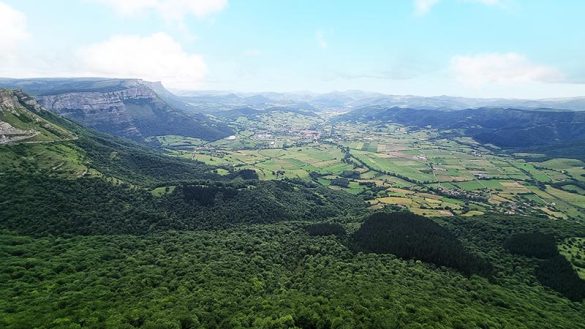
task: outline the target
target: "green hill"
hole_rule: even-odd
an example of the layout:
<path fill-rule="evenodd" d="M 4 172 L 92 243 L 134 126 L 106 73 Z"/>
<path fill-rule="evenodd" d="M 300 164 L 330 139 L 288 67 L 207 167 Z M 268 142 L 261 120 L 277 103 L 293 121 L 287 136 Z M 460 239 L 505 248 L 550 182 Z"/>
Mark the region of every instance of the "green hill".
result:
<path fill-rule="evenodd" d="M 524 152 L 543 153 L 551 157 L 565 157 L 579 159 L 585 159 L 585 112 L 579 111 L 564 111 L 549 109 L 543 109 L 485 108 L 447 111 L 410 108 L 386 107 L 374 106 L 357 109 L 336 118 L 335 121 L 376 122 L 392 122 L 415 128 L 430 128 L 447 131 L 452 135 L 468 136 L 483 144 L 491 144 L 509 150 L 517 152 Z"/>
<path fill-rule="evenodd" d="M 2 100 L 2 111 L 17 111 L 19 117 L 39 117 L 27 125 L 29 131 L 40 131 L 36 136 L 51 136 L 34 143 L 28 140 L 15 140 L 0 146 L 0 174 L 3 178 L 0 184 L 0 201 L 4 206 L 0 212 L 0 225 L 22 232 L 39 234 L 52 233 L 144 233 L 155 230 L 186 229 L 228 225 L 242 222 L 261 223 L 306 218 L 320 219 L 344 214 L 349 211 L 365 207 L 359 198 L 301 182 L 258 182 L 252 171 L 237 171 L 222 175 L 216 174 L 217 168 L 195 161 L 171 157 L 138 144 L 90 130 L 41 108 L 36 102 L 21 92 L 5 91 Z M 49 130 L 61 133 L 48 134 Z"/>

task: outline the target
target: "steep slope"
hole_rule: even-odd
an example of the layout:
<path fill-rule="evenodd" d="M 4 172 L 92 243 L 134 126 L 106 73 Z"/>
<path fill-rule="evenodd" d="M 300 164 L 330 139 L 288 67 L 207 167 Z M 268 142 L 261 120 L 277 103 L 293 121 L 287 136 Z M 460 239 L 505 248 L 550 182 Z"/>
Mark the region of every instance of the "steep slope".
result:
<path fill-rule="evenodd" d="M 455 111 L 446 111 L 394 108 L 369 107 L 356 110 L 336 118 L 339 121 L 382 122 L 392 122 L 417 128 L 427 127 L 444 131 L 449 129 L 452 133 L 467 135 L 482 143 L 491 144 L 504 148 L 542 152 L 559 156 L 583 158 L 585 153 L 585 112 L 538 110 L 525 110 L 502 108 L 486 108 Z"/>
<path fill-rule="evenodd" d="M 68 131 L 50 122 L 41 116 L 47 112 L 31 97 L 20 91 L 14 90 L 0 89 L 0 144 L 23 142 L 32 143 L 74 139 L 75 135 Z"/>
<path fill-rule="evenodd" d="M 144 141 L 148 136 L 169 135 L 180 135 L 208 140 L 215 140 L 228 136 L 233 132 L 225 125 L 201 114 L 187 114 L 180 101 L 158 84 L 137 80 L 107 79 L 35 79 L 33 80 L 0 80 L 0 86 L 16 87 L 33 94 L 42 106 L 53 112 L 64 116 L 84 125 L 104 132 L 138 141 Z"/>
<path fill-rule="evenodd" d="M 0 150 L 0 174 L 10 175 L 14 173 L 39 174 L 70 178 L 85 176 L 106 176 L 132 183 L 149 184 L 162 181 L 217 177 L 212 173 L 214 169 L 201 163 L 167 157 L 146 147 L 85 128 L 69 120 L 59 116 L 43 108 L 30 96 L 18 90 L 0 90 L 0 127 L 2 127 Z"/>
<path fill-rule="evenodd" d="M 12 111 L 18 113 L 18 118 L 37 118 L 29 124 L 27 132 L 35 136 L 49 136 L 38 143 L 31 143 L 27 140 L 15 140 L 0 146 L 0 227 L 33 234 L 60 233 L 84 234 L 129 233 L 137 234 L 170 229 L 192 229 L 204 227 L 218 227 L 240 223 L 262 223 L 296 219 L 319 219 L 342 215 L 351 210 L 365 208 L 362 200 L 351 195 L 300 182 L 259 182 L 254 176 L 235 171 L 223 176 L 216 173 L 216 168 L 194 161 L 166 156 L 145 146 L 90 130 L 44 109 L 31 97 L 17 91 L 4 90 L 0 94 L 0 113 Z M 50 134 L 45 131 L 57 131 L 62 135 Z"/>

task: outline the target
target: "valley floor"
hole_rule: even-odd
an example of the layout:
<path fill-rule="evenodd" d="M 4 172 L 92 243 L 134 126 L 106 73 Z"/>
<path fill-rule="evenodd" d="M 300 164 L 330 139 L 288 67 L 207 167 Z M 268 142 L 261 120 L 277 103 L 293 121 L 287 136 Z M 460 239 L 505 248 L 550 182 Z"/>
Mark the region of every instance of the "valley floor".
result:
<path fill-rule="evenodd" d="M 289 178 L 298 178 L 312 180 L 322 185 L 360 195 L 376 210 L 386 206 L 403 207 L 424 216 L 475 216 L 487 213 L 528 214 L 557 219 L 577 218 L 585 219 L 585 163 L 578 160 L 558 158 L 552 159 L 536 154 L 511 154 L 492 146 L 481 145 L 470 138 L 450 136 L 448 132 L 438 132 L 430 129 L 414 130 L 393 124 L 331 123 L 320 118 L 306 117 L 301 121 L 296 114 L 269 116 L 258 123 L 247 121 L 240 122 L 240 131 L 236 136 L 210 143 L 178 136 L 161 136 L 156 140 L 172 154 L 228 169 L 247 168 L 256 170 L 261 178 L 269 180 Z"/>

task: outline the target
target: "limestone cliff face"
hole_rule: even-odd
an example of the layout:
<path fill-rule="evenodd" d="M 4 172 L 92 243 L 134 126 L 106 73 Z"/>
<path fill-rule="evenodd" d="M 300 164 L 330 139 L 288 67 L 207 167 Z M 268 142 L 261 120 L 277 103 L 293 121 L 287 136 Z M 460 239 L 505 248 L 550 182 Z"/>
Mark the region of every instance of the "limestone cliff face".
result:
<path fill-rule="evenodd" d="M 13 111 L 24 106 L 26 106 L 31 110 L 38 112 L 44 110 L 34 98 L 26 94 L 20 90 L 0 89 L 0 111 Z"/>
<path fill-rule="evenodd" d="M 46 108 L 52 111 L 88 126 L 94 128 L 121 136 L 137 139 L 144 137 L 139 128 L 140 120 L 146 120 L 150 121 L 156 119 L 156 110 L 165 110 L 163 103 L 151 89 L 140 85 L 136 85 L 122 90 L 107 92 L 70 92 L 53 95 L 37 96 L 38 101 Z M 140 104 L 147 105 L 139 108 L 135 105 Z"/>
<path fill-rule="evenodd" d="M 203 115 L 189 115 L 174 108 L 159 96 L 149 83 L 138 80 L 125 80 L 123 84 L 119 84 L 111 88 L 104 87 L 98 88 L 72 88 L 47 94 L 37 95 L 37 99 L 41 105 L 49 110 L 64 116 L 92 128 L 116 135 L 136 140 L 144 140 L 147 136 L 166 135 L 180 135 L 210 140 L 222 138 L 232 133 L 226 127 L 222 127 Z"/>
<path fill-rule="evenodd" d="M 4 144 L 29 138 L 34 135 L 34 131 L 19 129 L 8 123 L 4 117 L 6 112 L 16 115 L 18 114 L 17 110 L 20 105 L 18 98 L 13 91 L 9 90 L 0 89 L 0 144 Z"/>
<path fill-rule="evenodd" d="M 15 108 L 18 103 L 18 100 L 16 96 L 13 91 L 5 89 L 0 89 L 0 111 L 6 111 Z"/>
<path fill-rule="evenodd" d="M 32 97 L 19 90 L 0 89 L 0 144 L 4 144 L 22 142 L 46 142 L 69 139 L 75 138 L 69 131 L 46 120 L 43 116 L 51 114 L 38 104 L 36 100 Z"/>

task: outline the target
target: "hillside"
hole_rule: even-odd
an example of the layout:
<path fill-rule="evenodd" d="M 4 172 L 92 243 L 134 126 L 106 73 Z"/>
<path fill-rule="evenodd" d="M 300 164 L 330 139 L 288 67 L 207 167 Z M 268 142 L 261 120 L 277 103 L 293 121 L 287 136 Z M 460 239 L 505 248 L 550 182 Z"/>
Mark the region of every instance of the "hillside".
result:
<path fill-rule="evenodd" d="M 53 112 L 75 121 L 85 126 L 104 132 L 138 141 L 143 141 L 150 136 L 171 135 L 180 135 L 208 140 L 216 140 L 228 136 L 232 133 L 227 126 L 204 115 L 185 112 L 186 105 L 176 98 L 161 85 L 140 80 L 106 79 L 42 79 L 20 80 L 5 79 L 0 81 L 0 86 L 11 88 L 20 88 L 34 96 L 42 106 Z"/>
<path fill-rule="evenodd" d="M 145 233 L 159 226 L 165 229 L 194 228 L 228 225 L 241 222 L 270 222 L 312 217 L 316 219 L 344 214 L 347 210 L 364 208 L 360 200 L 352 196 L 299 182 L 257 182 L 255 174 L 236 170 L 219 175 L 217 168 L 195 161 L 170 157 L 141 145 L 89 130 L 43 109 L 29 96 L 18 91 L 4 90 L 0 95 L 0 113 L 11 111 L 17 113 L 14 117 L 23 118 L 35 117 L 37 121 L 26 126 L 32 138 L 42 138 L 47 131 L 59 132 L 62 137 L 31 144 L 28 140 L 14 140 L 0 147 L 0 174 L 3 178 L 0 184 L 1 226 L 29 233 L 61 232 L 110 233 Z"/>
<path fill-rule="evenodd" d="M 416 128 L 431 128 L 449 132 L 453 134 L 469 136 L 482 143 L 495 145 L 502 148 L 527 152 L 542 152 L 550 155 L 581 159 L 585 159 L 585 112 L 538 110 L 525 110 L 502 108 L 485 108 L 456 111 L 444 111 L 413 109 L 370 107 L 356 110 L 337 117 L 335 121 L 372 122 L 391 122 Z"/>
<path fill-rule="evenodd" d="M 20 91 L 0 89 L 0 144 L 8 144 L 20 142 L 33 143 L 75 139 L 75 135 L 43 118 L 47 113 L 34 99 Z"/>
<path fill-rule="evenodd" d="M 35 99 L 20 91 L 10 90 L 1 90 L 0 95 L 0 112 L 3 127 L 9 127 L 4 134 L 5 145 L 0 148 L 0 172 L 7 174 L 15 173 L 31 175 L 39 174 L 70 178 L 88 176 L 105 176 L 132 183 L 151 184 L 158 181 L 219 177 L 213 173 L 214 168 L 196 162 L 167 157 L 158 152 L 144 146 L 89 129 L 57 115 L 45 109 L 37 103 Z"/>

